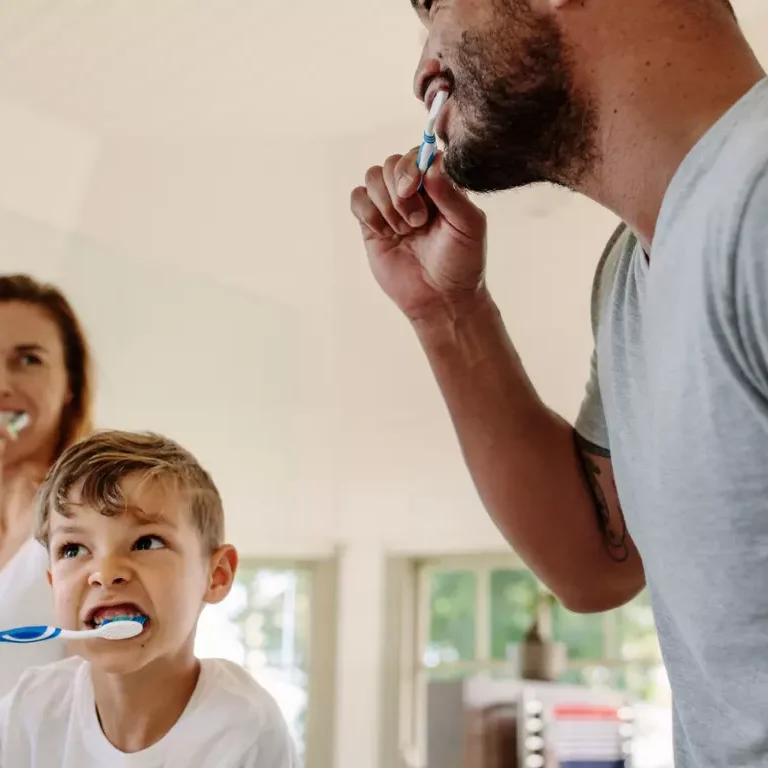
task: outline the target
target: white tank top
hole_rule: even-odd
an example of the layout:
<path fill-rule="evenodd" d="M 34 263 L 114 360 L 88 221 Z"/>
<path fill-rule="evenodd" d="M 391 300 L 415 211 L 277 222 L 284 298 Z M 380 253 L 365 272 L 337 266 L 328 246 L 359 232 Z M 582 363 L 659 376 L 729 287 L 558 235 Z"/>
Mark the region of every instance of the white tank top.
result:
<path fill-rule="evenodd" d="M 48 553 L 36 540 L 30 538 L 0 572 L 0 630 L 29 625 L 54 624 L 54 619 L 52 590 L 47 581 Z M 65 655 L 65 645 L 60 639 L 25 645 L 19 645 L 0 642 L 0 698 L 13 688 L 21 674 L 30 667 L 42 665 L 62 659 Z"/>

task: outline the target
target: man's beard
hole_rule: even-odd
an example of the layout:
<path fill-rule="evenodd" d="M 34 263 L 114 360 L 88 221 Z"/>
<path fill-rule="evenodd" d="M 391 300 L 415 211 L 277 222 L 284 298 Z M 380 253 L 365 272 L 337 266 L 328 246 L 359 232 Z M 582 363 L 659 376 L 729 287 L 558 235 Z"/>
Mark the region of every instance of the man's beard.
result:
<path fill-rule="evenodd" d="M 496 4 L 495 26 L 491 29 L 465 32 L 450 62 L 455 65 L 448 74 L 454 82 L 451 100 L 462 119 L 462 127 L 453 141 L 449 141 L 444 158 L 447 172 L 458 185 L 471 191 L 488 192 L 515 188 L 539 182 L 551 182 L 575 189 L 596 164 L 596 113 L 588 98 L 579 93 L 574 83 L 569 52 L 560 32 L 552 19 L 534 15 L 524 0 Z"/>

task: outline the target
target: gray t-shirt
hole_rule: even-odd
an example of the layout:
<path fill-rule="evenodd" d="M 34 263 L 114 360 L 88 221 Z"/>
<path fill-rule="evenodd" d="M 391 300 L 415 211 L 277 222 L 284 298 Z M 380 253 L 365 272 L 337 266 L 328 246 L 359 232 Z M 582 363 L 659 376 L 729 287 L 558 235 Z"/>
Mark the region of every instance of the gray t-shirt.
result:
<path fill-rule="evenodd" d="M 615 477 L 628 528 L 642 556 L 663 654 L 673 691 L 676 765 L 680 768 L 749 768 L 768 765 L 768 80 L 761 81 L 713 126 L 682 162 L 664 198 L 649 262 L 633 233 L 620 228 L 601 261 L 594 293 L 596 340 L 593 373 L 576 427 L 585 438 L 610 450 Z"/>

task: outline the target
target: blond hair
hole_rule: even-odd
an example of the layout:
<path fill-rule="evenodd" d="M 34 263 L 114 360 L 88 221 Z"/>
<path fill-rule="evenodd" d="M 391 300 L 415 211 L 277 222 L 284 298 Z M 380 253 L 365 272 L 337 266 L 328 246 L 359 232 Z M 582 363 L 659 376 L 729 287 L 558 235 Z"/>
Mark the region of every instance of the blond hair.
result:
<path fill-rule="evenodd" d="M 62 342 L 71 398 L 64 407 L 60 419 L 58 436 L 54 451 L 54 457 L 58 457 L 65 449 L 91 432 L 93 403 L 93 376 L 91 355 L 83 329 L 72 307 L 62 293 L 55 287 L 47 283 L 42 283 L 26 274 L 0 275 L 0 302 L 20 302 L 38 307 L 44 311 L 56 325 Z"/>
<path fill-rule="evenodd" d="M 39 542 L 48 548 L 50 528 L 50 515 L 53 511 L 70 518 L 71 492 L 77 489 L 80 502 L 108 516 L 122 515 L 129 507 L 120 482 L 130 476 L 146 481 L 170 482 L 173 489 L 180 492 L 187 501 L 192 520 L 200 535 L 204 546 L 211 552 L 224 543 L 224 519 L 221 497 L 211 477 L 201 466 L 192 454 L 170 439 L 153 433 L 139 433 L 106 429 L 93 434 L 65 450 L 51 469 L 39 491 L 35 516 L 34 535 Z"/>

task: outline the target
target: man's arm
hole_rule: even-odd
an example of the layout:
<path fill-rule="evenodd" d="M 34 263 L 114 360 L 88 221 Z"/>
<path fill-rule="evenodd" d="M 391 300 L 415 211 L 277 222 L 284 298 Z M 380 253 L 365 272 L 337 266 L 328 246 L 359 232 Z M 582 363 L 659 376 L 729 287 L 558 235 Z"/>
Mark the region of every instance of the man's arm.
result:
<path fill-rule="evenodd" d="M 607 552 L 612 559 L 618 563 L 629 560 L 632 543 L 627 531 L 613 475 L 610 453 L 603 448 L 585 439 L 574 430 L 574 436 L 576 451 L 594 508 L 598 526 Z"/>
<path fill-rule="evenodd" d="M 610 460 L 603 450 L 579 438 L 572 427 L 542 403 L 525 372 L 492 300 L 485 292 L 464 311 L 414 324 L 443 394 L 457 432 L 466 462 L 483 502 L 495 522 L 516 551 L 568 609 L 580 612 L 596 612 L 610 609 L 628 601 L 643 588 L 645 580 L 641 561 L 625 527 L 614 484 Z"/>

